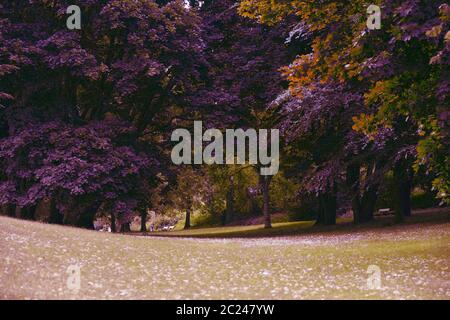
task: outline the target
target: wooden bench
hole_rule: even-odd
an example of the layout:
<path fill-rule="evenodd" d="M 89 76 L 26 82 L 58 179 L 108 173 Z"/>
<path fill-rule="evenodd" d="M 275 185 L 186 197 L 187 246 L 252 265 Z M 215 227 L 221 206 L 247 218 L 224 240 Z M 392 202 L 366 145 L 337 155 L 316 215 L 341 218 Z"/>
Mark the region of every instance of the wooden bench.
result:
<path fill-rule="evenodd" d="M 382 208 L 378 210 L 375 214 L 375 216 L 383 216 L 394 215 L 394 211 L 389 208 Z"/>

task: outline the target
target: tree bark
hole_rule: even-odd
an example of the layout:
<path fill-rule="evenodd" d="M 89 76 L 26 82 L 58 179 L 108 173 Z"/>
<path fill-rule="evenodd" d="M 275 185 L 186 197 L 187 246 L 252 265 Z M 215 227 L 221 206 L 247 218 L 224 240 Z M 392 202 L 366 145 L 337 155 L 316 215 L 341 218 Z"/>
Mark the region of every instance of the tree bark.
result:
<path fill-rule="evenodd" d="M 376 203 L 378 196 L 378 186 L 379 185 L 375 184 L 370 186 L 365 190 L 361 200 L 360 209 L 361 207 L 361 223 L 368 222 L 372 220 L 373 220 L 373 215 L 375 208 Z"/>
<path fill-rule="evenodd" d="M 90 213 L 82 213 L 79 218 L 77 225 L 79 227 L 87 229 L 94 230 L 93 217 L 95 216 Z"/>
<path fill-rule="evenodd" d="M 360 191 L 360 164 L 352 164 L 347 167 L 347 175 L 346 179 L 347 185 L 351 191 L 351 200 L 353 215 L 354 224 L 358 224 L 361 223 L 361 214 Z"/>
<path fill-rule="evenodd" d="M 190 222 L 191 214 L 191 210 L 189 207 L 186 211 L 185 223 L 184 228 L 185 229 L 189 229 L 191 227 Z"/>
<path fill-rule="evenodd" d="M 337 184 L 333 183 L 332 187 L 327 187 L 327 189 L 324 193 L 320 194 L 318 198 L 319 204 L 319 208 L 318 217 L 315 224 L 322 225 L 335 225 L 336 223 L 337 200 L 336 189 L 336 185 Z"/>
<path fill-rule="evenodd" d="M 126 232 L 130 232 L 131 230 L 130 226 L 130 222 L 126 222 L 128 223 L 123 223 L 122 222 L 121 227 L 120 231 L 123 233 Z"/>
<path fill-rule="evenodd" d="M 142 209 L 141 214 L 141 221 L 140 232 L 147 232 L 146 221 L 147 223 L 147 209 Z"/>
<path fill-rule="evenodd" d="M 264 228 L 272 228 L 271 222 L 270 207 L 269 188 L 271 176 L 264 176 L 263 178 L 262 176 L 263 184 L 263 206 L 264 224 Z"/>
<path fill-rule="evenodd" d="M 259 215 L 261 215 L 262 211 L 260 206 L 259 205 L 256 197 L 252 195 L 250 195 L 251 210 L 252 214 Z"/>
<path fill-rule="evenodd" d="M 337 198 L 336 195 L 334 191 L 330 191 L 326 196 L 325 207 L 325 225 L 335 225 L 336 223 Z"/>
<path fill-rule="evenodd" d="M 317 199 L 318 201 L 318 209 L 317 218 L 315 224 L 318 225 L 323 225 L 325 220 L 324 207 L 323 203 L 324 205 L 323 195 L 321 194 L 319 194 Z"/>
<path fill-rule="evenodd" d="M 34 220 L 35 217 L 36 205 L 30 205 L 30 206 L 19 208 L 19 213 L 20 211 L 19 217 L 26 220 Z"/>
<path fill-rule="evenodd" d="M 94 222 L 95 216 L 99 208 L 99 204 L 98 204 L 94 202 L 90 204 L 83 208 L 79 208 L 78 218 L 76 224 L 76 226 L 87 229 L 94 230 Z"/>
<path fill-rule="evenodd" d="M 8 204 L 7 209 L 7 215 L 10 217 L 15 217 L 16 215 L 16 205 L 14 204 Z"/>
<path fill-rule="evenodd" d="M 348 166 L 347 171 L 347 184 L 351 191 L 352 195 L 352 209 L 354 217 L 354 223 L 357 224 L 368 222 L 373 219 L 373 213 L 375 209 L 376 202 L 378 195 L 378 184 L 372 184 L 368 186 L 361 196 L 361 192 L 360 190 L 361 186 L 360 179 L 360 164 L 356 164 Z M 371 166 L 369 166 L 368 171 L 370 171 Z"/>
<path fill-rule="evenodd" d="M 62 216 L 57 208 L 56 204 L 56 200 L 52 197 L 50 200 L 50 208 L 49 223 L 54 224 L 62 224 L 63 222 L 63 216 Z"/>
<path fill-rule="evenodd" d="M 111 213 L 111 232 L 116 233 L 117 231 L 116 222 L 116 218 L 114 213 Z"/>
<path fill-rule="evenodd" d="M 394 206 L 395 210 L 395 222 L 402 222 L 405 216 L 411 216 L 411 200 L 412 178 L 412 171 L 408 164 L 404 161 L 397 163 L 394 167 L 395 198 L 396 197 Z"/>

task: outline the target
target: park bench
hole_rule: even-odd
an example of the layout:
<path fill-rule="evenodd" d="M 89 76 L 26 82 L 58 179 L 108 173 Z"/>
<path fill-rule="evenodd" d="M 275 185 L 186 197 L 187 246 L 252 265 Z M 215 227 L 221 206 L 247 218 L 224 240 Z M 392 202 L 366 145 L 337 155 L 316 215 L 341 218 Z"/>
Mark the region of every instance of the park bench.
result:
<path fill-rule="evenodd" d="M 375 216 L 384 216 L 393 215 L 394 213 L 394 211 L 389 208 L 382 208 L 378 210 L 375 214 Z"/>

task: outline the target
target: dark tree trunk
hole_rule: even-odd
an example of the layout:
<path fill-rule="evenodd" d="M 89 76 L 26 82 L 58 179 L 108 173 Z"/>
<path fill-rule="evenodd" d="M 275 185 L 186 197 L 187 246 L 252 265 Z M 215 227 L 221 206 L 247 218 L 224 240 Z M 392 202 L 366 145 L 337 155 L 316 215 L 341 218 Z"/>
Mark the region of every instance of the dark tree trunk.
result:
<path fill-rule="evenodd" d="M 360 181 L 360 164 L 356 164 L 348 166 L 347 171 L 347 184 L 351 191 L 352 195 L 352 209 L 354 217 L 354 223 L 357 224 L 368 222 L 372 220 L 378 194 L 378 184 L 372 184 L 367 187 L 362 196 L 360 190 L 361 186 Z M 369 166 L 368 171 L 371 171 L 372 166 Z"/>
<path fill-rule="evenodd" d="M 259 215 L 261 215 L 262 211 L 260 206 L 259 205 L 256 197 L 252 196 L 250 196 L 251 208 L 251 210 L 252 214 Z"/>
<path fill-rule="evenodd" d="M 94 215 L 93 215 L 89 213 L 82 213 L 79 218 L 77 225 L 79 227 L 87 229 L 94 230 L 94 226 L 93 221 Z"/>
<path fill-rule="evenodd" d="M 263 206 L 264 224 L 264 228 L 272 228 L 271 222 L 270 207 L 269 187 L 271 178 L 271 176 L 265 176 L 262 178 L 263 182 Z"/>
<path fill-rule="evenodd" d="M 360 189 L 360 165 L 358 164 L 348 165 L 347 171 L 347 175 L 346 179 L 347 181 L 347 185 L 351 191 L 351 200 L 353 215 L 354 223 L 357 224 L 361 223 L 361 216 Z"/>
<path fill-rule="evenodd" d="M 131 230 L 130 225 L 130 222 L 126 222 L 128 223 L 123 223 L 122 222 L 121 227 L 120 231 L 123 233 L 132 231 Z"/>
<path fill-rule="evenodd" d="M 33 205 L 25 207 L 19 209 L 20 211 L 19 217 L 23 219 L 30 220 L 34 220 L 35 217 L 36 205 Z"/>
<path fill-rule="evenodd" d="M 142 209 L 141 214 L 141 221 L 140 232 L 147 232 L 146 221 L 147 223 L 147 209 Z"/>
<path fill-rule="evenodd" d="M 378 196 L 378 185 L 374 184 L 374 185 L 369 186 L 362 196 L 361 201 L 360 208 L 361 206 L 361 223 L 368 222 L 372 220 L 373 220 L 373 214 L 375 210 L 375 207 Z"/>
<path fill-rule="evenodd" d="M 228 191 L 226 197 L 226 206 L 224 223 L 227 224 L 233 221 L 234 215 L 234 178 L 232 175 L 229 180 L 229 186 Z"/>
<path fill-rule="evenodd" d="M 10 217 L 15 217 L 16 215 L 16 205 L 14 204 L 9 204 L 7 207 L 7 215 Z"/>
<path fill-rule="evenodd" d="M 411 196 L 412 182 L 412 171 L 408 164 L 403 161 L 398 163 L 394 167 L 395 198 L 395 222 L 402 222 L 405 216 L 411 216 Z"/>
<path fill-rule="evenodd" d="M 77 226 L 82 228 L 94 230 L 94 220 L 99 207 L 98 203 L 93 203 L 83 208 L 80 208 L 80 212 L 78 218 L 78 220 L 76 224 Z"/>
<path fill-rule="evenodd" d="M 63 225 L 69 225 L 92 230 L 94 229 L 94 219 L 97 212 L 99 206 L 96 204 L 85 205 L 85 206 L 80 205 L 76 202 L 72 202 L 70 206 L 69 206 L 64 210 L 63 221 Z"/>
<path fill-rule="evenodd" d="M 336 223 L 337 200 L 336 192 L 332 191 L 327 194 L 325 204 L 325 225 L 335 225 Z"/>
<path fill-rule="evenodd" d="M 111 213 L 111 232 L 115 233 L 116 232 L 117 232 L 116 222 L 116 218 L 114 213 Z"/>
<path fill-rule="evenodd" d="M 319 201 L 319 208 L 318 217 L 315 224 L 322 225 L 335 225 L 336 223 L 337 200 L 336 189 L 336 185 L 334 182 L 332 188 L 328 187 L 326 193 L 320 194 L 318 199 Z"/>
<path fill-rule="evenodd" d="M 49 220 L 48 222 L 52 224 L 62 224 L 63 222 L 63 217 L 62 215 L 57 208 L 56 204 L 56 200 L 53 198 L 51 198 L 50 203 L 50 211 Z"/>
<path fill-rule="evenodd" d="M 319 194 L 317 198 L 318 204 L 318 209 L 316 223 L 314 224 L 319 225 L 323 225 L 325 220 L 324 205 L 323 195 L 321 194 Z"/>
<path fill-rule="evenodd" d="M 191 210 L 189 207 L 186 211 L 185 223 L 184 228 L 185 229 L 189 229 L 191 227 L 190 222 L 191 214 Z"/>

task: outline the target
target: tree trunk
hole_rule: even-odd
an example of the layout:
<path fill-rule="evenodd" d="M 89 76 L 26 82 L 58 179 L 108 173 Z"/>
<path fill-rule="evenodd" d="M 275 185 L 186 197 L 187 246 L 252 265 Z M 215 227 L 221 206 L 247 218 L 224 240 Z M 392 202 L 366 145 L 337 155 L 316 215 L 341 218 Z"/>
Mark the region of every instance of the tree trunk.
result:
<path fill-rule="evenodd" d="M 402 222 L 405 216 L 411 216 L 411 196 L 412 182 L 412 171 L 408 164 L 403 161 L 398 163 L 394 167 L 394 171 L 395 193 L 396 198 L 395 201 L 395 222 Z"/>
<path fill-rule="evenodd" d="M 130 226 L 130 222 L 125 222 L 127 223 L 122 223 L 121 226 L 121 230 L 120 228 L 121 233 L 128 232 L 132 231 L 131 230 Z"/>
<path fill-rule="evenodd" d="M 263 206 L 264 224 L 264 228 L 272 228 L 271 222 L 270 207 L 269 188 L 271 176 L 265 176 L 262 178 L 263 182 Z"/>
<path fill-rule="evenodd" d="M 53 198 L 51 198 L 50 201 L 50 208 L 49 223 L 52 224 L 62 224 L 63 222 L 63 216 L 62 216 L 57 208 L 56 204 L 56 200 Z"/>
<path fill-rule="evenodd" d="M 20 218 L 28 220 L 34 220 L 36 208 L 36 205 L 30 205 L 32 206 L 22 207 L 24 208 L 19 208 L 20 213 L 19 216 Z"/>
<path fill-rule="evenodd" d="M 143 209 L 141 212 L 141 221 L 140 232 L 147 232 L 146 221 L 147 223 L 147 209 Z"/>
<path fill-rule="evenodd" d="M 326 196 L 325 207 L 325 225 L 335 225 L 336 223 L 337 200 L 337 196 L 334 190 L 329 192 Z"/>
<path fill-rule="evenodd" d="M 115 233 L 116 232 L 117 232 L 116 222 L 116 218 L 114 213 L 111 213 L 111 232 Z"/>
<path fill-rule="evenodd" d="M 353 215 L 354 224 L 358 224 L 361 223 L 361 213 L 360 190 L 360 180 L 359 182 L 360 174 L 360 164 L 353 164 L 348 166 L 347 171 L 347 175 L 346 180 L 348 188 L 351 190 L 351 200 Z"/>
<path fill-rule="evenodd" d="M 65 208 L 64 213 L 62 219 L 64 225 L 76 226 L 77 227 L 89 229 L 94 230 L 94 219 L 97 212 L 99 206 L 96 204 L 91 204 L 83 206 L 77 202 L 73 201 L 69 206 Z"/>
<path fill-rule="evenodd" d="M 8 204 L 7 209 L 7 215 L 10 217 L 15 217 L 16 215 L 16 205 L 14 204 Z"/>
<path fill-rule="evenodd" d="M 334 182 L 332 187 L 327 187 L 327 189 L 324 193 L 319 195 L 319 210 L 318 217 L 315 224 L 322 225 L 335 225 L 336 223 L 337 200 L 336 189 L 336 185 Z"/>
<path fill-rule="evenodd" d="M 92 203 L 83 208 L 79 208 L 79 215 L 76 224 L 76 226 L 87 229 L 94 230 L 94 220 L 99 207 L 100 206 L 96 203 Z"/>
<path fill-rule="evenodd" d="M 254 196 L 252 195 L 248 197 L 250 197 L 251 209 L 252 214 L 257 215 L 261 215 L 262 211 L 261 208 L 258 203 L 257 198 Z"/>
<path fill-rule="evenodd" d="M 315 224 L 318 225 L 323 225 L 325 220 L 324 205 L 323 195 L 321 194 L 319 194 L 317 199 L 318 203 L 318 211 L 317 218 Z"/>
<path fill-rule="evenodd" d="M 93 215 L 90 213 L 82 213 L 79 218 L 78 223 L 77 221 L 77 226 L 83 228 L 87 229 L 94 230 L 94 226 L 93 221 L 94 215 Z"/>
<path fill-rule="evenodd" d="M 191 227 L 190 222 L 191 214 L 191 210 L 189 207 L 186 211 L 185 223 L 184 228 L 185 229 L 189 229 Z"/>
<path fill-rule="evenodd" d="M 352 209 L 354 217 L 354 223 L 357 224 L 368 222 L 372 220 L 378 194 L 378 184 L 372 184 L 367 187 L 362 196 L 360 195 L 361 191 L 360 190 L 361 186 L 360 181 L 360 164 L 354 164 L 347 167 L 347 184 L 351 191 L 352 195 Z M 368 171 L 370 171 L 371 166 L 369 166 Z"/>
<path fill-rule="evenodd" d="M 362 223 L 367 222 L 373 220 L 373 215 L 378 195 L 378 185 L 370 185 L 364 193 L 361 199 L 361 205 L 360 203 L 361 211 L 361 221 Z"/>

